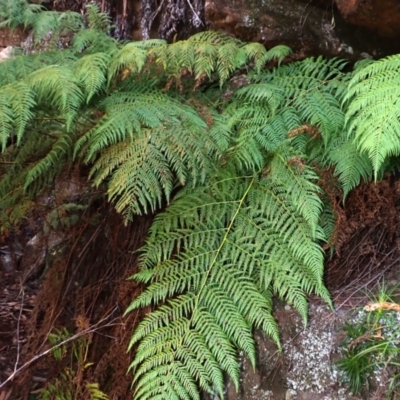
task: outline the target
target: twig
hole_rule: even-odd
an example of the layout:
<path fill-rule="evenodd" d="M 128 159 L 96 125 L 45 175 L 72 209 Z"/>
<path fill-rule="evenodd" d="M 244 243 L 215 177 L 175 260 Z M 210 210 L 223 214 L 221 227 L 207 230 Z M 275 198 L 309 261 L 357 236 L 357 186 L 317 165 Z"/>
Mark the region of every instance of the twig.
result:
<path fill-rule="evenodd" d="M 17 330 L 16 334 L 17 344 L 17 354 L 15 363 L 14 368 L 14 374 L 18 369 L 18 365 L 20 358 L 20 352 L 21 348 L 20 341 L 20 324 L 22 315 L 24 300 L 24 292 L 23 285 L 21 285 L 22 298 L 20 306 L 19 314 L 17 322 Z"/>
<path fill-rule="evenodd" d="M 115 307 L 111 313 L 107 316 L 102 319 L 94 325 L 82 331 L 77 333 L 61 342 L 55 345 L 41 353 L 35 356 L 28 361 L 19 368 L 16 367 L 11 375 L 2 383 L 0 383 L 0 389 L 6 385 L 6 384 L 14 379 L 17 374 L 39 359 L 55 350 L 55 349 L 60 347 L 85 335 L 91 333 L 93 333 L 102 328 L 106 327 L 111 326 L 113 322 L 120 318 L 115 318 L 106 324 L 99 326 L 102 323 L 112 315 L 119 307 Z"/>
<path fill-rule="evenodd" d="M 204 25 L 203 22 L 199 16 L 194 9 L 190 1 L 191 0 L 187 0 L 187 2 L 192 11 L 195 16 L 197 21 L 200 24 L 198 25 L 197 26 L 197 27 L 201 25 Z"/>
<path fill-rule="evenodd" d="M 164 1 L 165 0 L 162 0 L 160 3 L 159 7 L 151 14 L 148 23 L 148 30 L 150 31 L 155 18 L 156 18 L 160 11 L 161 11 Z"/>
<path fill-rule="evenodd" d="M 390 268 L 400 260 L 400 258 L 396 258 L 394 261 L 387 266 L 377 275 L 371 278 L 371 279 L 361 286 L 353 291 L 352 292 L 350 296 L 349 295 L 345 301 L 344 301 L 338 306 L 335 309 L 336 312 L 340 309 L 358 292 L 366 288 L 370 284 L 382 277 Z M 349 288 L 350 284 L 349 286 L 342 290 L 335 298 L 336 300 L 345 290 L 345 289 Z M 394 249 L 385 256 L 387 257 L 392 253 L 393 253 L 395 249 Z"/>

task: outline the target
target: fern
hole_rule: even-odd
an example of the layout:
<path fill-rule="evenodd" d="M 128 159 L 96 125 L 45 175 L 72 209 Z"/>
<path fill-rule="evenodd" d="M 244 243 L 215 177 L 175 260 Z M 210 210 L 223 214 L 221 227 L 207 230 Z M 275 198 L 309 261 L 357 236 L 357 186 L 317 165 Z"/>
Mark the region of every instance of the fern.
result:
<path fill-rule="evenodd" d="M 82 148 L 86 162 L 90 162 L 101 152 L 90 173 L 97 186 L 110 177 L 108 193 L 110 198 L 116 201 L 117 210 L 125 214 L 127 219 L 131 219 L 132 215 L 160 208 L 164 199 L 169 200 L 172 192 L 176 185 L 195 185 L 204 181 L 212 166 L 212 161 L 218 153 L 218 145 L 209 134 L 205 122 L 189 108 L 161 94 L 138 95 L 131 93 L 117 92 L 102 104 L 106 114 L 98 124 L 77 142 L 76 151 Z"/>
<path fill-rule="evenodd" d="M 72 147 L 72 136 L 67 132 L 63 132 L 54 142 L 50 151 L 34 165 L 31 166 L 31 168 L 27 174 L 25 179 L 24 190 L 26 190 L 33 182 L 37 180 L 39 176 L 47 174 L 48 180 L 51 181 L 58 172 L 60 172 L 65 162 L 68 158 L 68 153 L 71 153 Z"/>
<path fill-rule="evenodd" d="M 106 33 L 111 29 L 111 17 L 105 13 L 100 12 L 99 7 L 95 4 L 86 4 L 86 14 L 88 22 L 88 29 L 92 29 L 98 31 Z"/>
<path fill-rule="evenodd" d="M 268 152 L 274 152 L 285 141 L 288 136 L 292 137 L 292 145 L 296 146 L 310 158 L 325 166 L 334 166 L 336 175 L 346 195 L 363 180 L 368 180 L 371 176 L 371 169 L 369 161 L 353 144 L 353 136 L 346 136 L 345 120 L 347 109 L 343 104 L 352 74 L 344 74 L 343 69 L 346 64 L 342 60 L 317 58 L 294 63 L 260 74 L 253 74 L 254 83 L 237 91 L 237 100 L 226 110 L 232 115 L 231 122 L 238 135 L 236 147 L 232 151 L 242 151 L 248 165 L 258 159 L 258 164 L 262 163 L 264 158 L 254 150 L 258 143 Z"/>
<path fill-rule="evenodd" d="M 82 16 L 78 13 L 69 11 L 67 12 L 61 13 L 53 11 L 46 11 L 42 10 L 41 12 L 31 13 L 24 23 L 26 27 L 30 27 L 33 32 L 36 45 L 45 38 L 50 37 L 49 43 L 51 47 L 58 47 L 58 42 L 61 35 L 70 32 L 77 32 L 84 27 Z"/>
<path fill-rule="evenodd" d="M 0 140 L 3 152 L 5 150 L 10 136 L 14 132 L 17 139 L 17 143 L 19 143 L 29 120 L 33 117 L 32 109 L 35 104 L 35 97 L 33 92 L 25 82 L 20 82 L 14 85 L 7 85 L 0 88 Z"/>
<path fill-rule="evenodd" d="M 400 96 L 399 85 L 400 55 L 394 55 L 368 65 L 356 71 L 349 85 L 344 101 L 348 103 L 348 109 L 346 118 L 349 134 L 354 135 L 354 141 L 360 151 L 367 154 L 372 164 L 375 178 L 377 178 L 381 168 L 387 158 L 391 156 L 398 156 L 400 152 L 400 124 L 399 115 L 400 105 L 399 100 Z"/>
<path fill-rule="evenodd" d="M 365 153 L 360 153 L 353 142 L 349 140 L 345 140 L 344 142 L 336 146 L 329 155 L 329 164 L 335 165 L 335 175 L 338 176 L 339 181 L 344 192 L 344 197 L 346 197 L 349 192 L 360 184 L 362 180 L 366 181 L 373 175 L 373 167 L 371 161 Z"/>
<path fill-rule="evenodd" d="M 276 178 L 242 177 L 228 175 L 209 186 L 192 191 L 182 191 L 163 215 L 156 218 L 141 257 L 141 271 L 132 278 L 150 284 L 143 294 L 133 301 L 126 312 L 136 308 L 165 302 L 169 298 L 173 298 L 147 317 L 139 326 L 132 338 L 130 346 L 138 343 L 135 361 L 130 365 L 135 371 L 136 397 L 141 399 L 154 398 L 200 398 L 188 392 L 176 393 L 175 385 L 186 388 L 198 383 L 202 389 L 211 393 L 214 386 L 222 398 L 223 385 L 222 372 L 226 372 L 238 386 L 238 374 L 236 348 L 242 349 L 255 364 L 255 350 L 251 332 L 253 327 L 261 328 L 279 344 L 278 328 L 271 313 L 272 294 L 276 294 L 292 302 L 305 321 L 307 317 L 307 302 L 304 293 L 315 291 L 328 301 L 329 296 L 322 282 L 323 253 L 315 240 L 323 238 L 322 231 L 316 227 L 321 208 L 316 186 L 309 183 L 316 176 L 300 169 L 276 162 L 277 174 L 286 170 L 281 181 Z M 303 206 L 293 207 L 292 197 L 304 196 L 310 201 L 307 206 L 314 217 L 307 221 L 301 214 L 306 212 Z M 286 179 L 293 179 L 289 195 L 285 197 Z M 215 335 L 210 333 L 211 326 Z"/>
<path fill-rule="evenodd" d="M 79 83 L 77 79 L 69 68 L 52 65 L 33 72 L 26 79 L 30 87 L 35 91 L 38 102 L 49 102 L 54 105 L 65 119 L 67 129 L 69 129 L 83 101 L 83 93 L 79 87 Z"/>
<path fill-rule="evenodd" d="M 149 52 L 149 56 L 155 59 L 156 63 L 162 65 L 170 77 L 179 78 L 186 70 L 195 75 L 196 80 L 202 79 L 204 75 L 210 79 L 214 73 L 219 77 L 220 86 L 228 79 L 235 70 L 244 66 L 252 60 L 258 70 L 268 61 L 274 59 L 282 59 L 288 54 L 289 50 L 286 46 L 280 46 L 274 53 L 266 51 L 264 47 L 258 44 L 246 44 L 238 40 L 221 33 L 213 32 L 208 31 L 195 34 L 186 41 L 177 42 L 167 46 L 159 46 L 155 47 Z"/>
<path fill-rule="evenodd" d="M 147 285 L 142 294 L 132 301 L 126 312 L 142 307 L 153 307 L 132 335 L 130 348 L 137 350 L 132 365 L 136 399 L 200 399 L 200 389 L 222 398 L 224 389 L 224 373 L 239 387 L 238 351 L 243 351 L 254 366 L 256 359 L 253 329 L 261 329 L 279 346 L 279 331 L 272 314 L 272 298 L 276 296 L 293 304 L 306 324 L 309 293 L 316 293 L 329 303 L 329 295 L 323 284 L 323 243 L 331 239 L 334 228 L 334 215 L 326 194 L 320 187 L 317 172 L 332 169 L 345 196 L 363 180 L 379 177 L 399 151 L 397 105 L 398 55 L 379 62 L 363 62 L 356 65 L 354 71 L 345 72 L 346 62 L 336 59 L 312 58 L 284 65 L 280 64 L 290 50 L 282 45 L 268 51 L 258 43 L 245 43 L 221 33 L 202 32 L 186 40 L 170 44 L 160 40 L 120 43 L 109 37 L 110 19 L 91 4 L 84 18 L 74 14 L 52 13 L 20 1 L 10 8 L 10 14 L 0 7 L 0 17 L 6 25 L 23 24 L 36 30 L 37 38 L 54 28 L 54 42 L 66 32 L 75 33 L 70 50 L 16 56 L 0 64 L 0 139 L 2 147 L 0 170 L 0 222 L 3 230 L 26 215 L 27 206 L 68 163 L 88 164 L 90 183 L 105 189 L 109 198 L 128 223 L 137 214 L 157 213 L 140 257 L 140 269 L 132 278 Z M 234 90 L 230 77 L 248 72 L 244 87 Z M 103 398 L 97 387 L 86 388 L 94 397 Z M 272 69 L 264 68 L 270 60 L 276 66 Z"/>
<path fill-rule="evenodd" d="M 141 72 L 146 62 L 148 54 L 147 50 L 158 45 L 162 47 L 166 45 L 166 42 L 162 40 L 149 40 L 145 42 L 132 42 L 128 43 L 121 49 L 116 54 L 113 58 L 109 70 L 109 82 L 112 82 L 122 71 L 124 74 L 124 80 L 128 74 L 135 74 Z"/>
<path fill-rule="evenodd" d="M 0 28 L 9 27 L 12 29 L 14 29 L 21 25 L 26 25 L 31 18 L 33 14 L 39 13 L 44 10 L 43 6 L 35 4 L 30 4 L 25 0 L 2 0 L 0 4 Z"/>
<path fill-rule="evenodd" d="M 78 32 L 72 39 L 72 46 L 75 51 L 79 53 L 85 52 L 85 54 L 90 54 L 94 53 L 105 52 L 108 54 L 112 54 L 112 52 L 117 50 L 117 44 L 116 40 L 112 38 L 105 33 L 94 29 L 85 29 Z"/>
<path fill-rule="evenodd" d="M 106 53 L 97 53 L 86 55 L 78 60 L 74 65 L 74 74 L 77 79 L 79 85 L 83 88 L 83 92 L 86 97 L 86 103 L 89 103 L 93 96 L 105 90 L 106 86 L 106 73 L 110 59 L 110 56 Z"/>

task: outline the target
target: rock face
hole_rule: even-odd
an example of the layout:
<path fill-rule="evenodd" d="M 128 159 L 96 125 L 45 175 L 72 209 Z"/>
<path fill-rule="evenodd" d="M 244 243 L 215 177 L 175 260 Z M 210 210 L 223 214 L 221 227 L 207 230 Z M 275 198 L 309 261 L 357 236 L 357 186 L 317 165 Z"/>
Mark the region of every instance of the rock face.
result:
<path fill-rule="evenodd" d="M 335 0 L 338 8 L 346 21 L 357 26 L 362 26 L 375 31 L 383 37 L 392 38 L 400 36 L 400 2 L 397 0 Z"/>
<path fill-rule="evenodd" d="M 389 40 L 400 36 L 400 0 L 189 0 L 164 0 L 160 2 L 153 0 L 96 0 L 99 8 L 112 16 L 115 26 L 112 34 L 119 39 L 128 39 L 141 40 L 146 38 L 163 37 L 170 41 L 184 39 L 197 31 L 207 29 L 222 30 L 246 41 L 259 41 L 269 48 L 277 44 L 285 44 L 290 46 L 298 58 L 313 55 L 337 56 L 352 59 L 359 59 L 365 57 L 382 57 L 389 54 L 400 53 L 400 40 Z M 66 0 L 62 2 L 52 0 L 46 5 L 58 10 L 71 9 L 78 12 L 83 12 L 85 6 L 93 0 Z M 11 43 L 3 44 L 0 31 L 0 47 L 5 47 Z"/>
<path fill-rule="evenodd" d="M 367 0 L 367 3 L 376 4 L 375 8 L 371 6 L 366 12 L 365 1 L 351 0 L 337 0 L 338 8 L 334 7 L 333 1 L 273 0 L 206 0 L 205 7 L 206 23 L 209 29 L 224 30 L 244 40 L 251 41 L 258 41 L 269 47 L 279 44 L 286 44 L 293 48 L 300 56 L 316 54 L 331 55 L 355 59 L 367 56 L 381 56 L 400 51 L 400 46 L 395 43 L 389 43 L 380 39 L 379 34 L 395 34 L 395 28 L 400 33 L 400 6 L 396 0 Z M 382 20 L 372 25 L 368 20 L 376 17 L 374 9 L 383 17 L 390 18 L 390 26 L 386 26 Z"/>
<path fill-rule="evenodd" d="M 2 29 L 0 29 L 0 49 L 9 46 L 19 46 L 24 39 L 25 41 L 25 39 L 27 35 L 22 29 L 23 28 L 19 28 L 12 30 L 12 31 L 6 28 Z"/>

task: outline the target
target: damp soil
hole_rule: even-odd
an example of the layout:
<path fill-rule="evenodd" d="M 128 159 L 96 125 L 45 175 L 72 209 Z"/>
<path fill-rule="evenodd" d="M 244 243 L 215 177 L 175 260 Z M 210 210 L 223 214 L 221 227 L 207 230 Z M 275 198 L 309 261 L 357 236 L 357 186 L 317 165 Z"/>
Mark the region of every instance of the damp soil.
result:
<path fill-rule="evenodd" d="M 47 198 L 40 200 L 30 218 L 19 229 L 2 236 L 0 250 L 0 400 L 38 399 L 41 388 L 72 366 L 79 372 L 74 381 L 78 386 L 93 381 L 112 399 L 127 399 L 132 397 L 130 376 L 126 372 L 131 361 L 131 355 L 126 353 L 131 333 L 144 311 L 123 316 L 125 309 L 142 288 L 126 279 L 136 271 L 137 257 L 135 251 L 142 245 L 151 222 L 151 218 L 138 218 L 126 227 L 110 205 L 100 200 L 84 186 L 84 178 L 64 175 Z M 280 326 L 283 351 L 279 352 L 274 344 L 260 332 L 256 332 L 258 364 L 255 370 L 244 357 L 240 357 L 241 385 L 239 392 L 227 381 L 225 399 L 327 400 L 384 399 L 387 388 L 387 378 L 372 384 L 369 392 L 357 397 L 353 395 L 336 366 L 344 333 L 343 326 L 345 322 L 351 321 L 357 311 L 362 309 L 383 282 L 391 286 L 397 286 L 400 275 L 400 181 L 389 175 L 381 183 L 363 185 L 348 196 L 345 209 L 337 192 L 330 193 L 338 219 L 334 235 L 335 249 L 326 248 L 326 281 L 332 295 L 333 308 L 311 295 L 309 319 L 306 328 L 291 305 L 276 300 L 274 314 Z M 58 363 L 48 351 L 50 347 L 49 333 L 66 329 L 72 334 L 85 339 L 85 362 L 94 364 L 86 369 L 76 364 L 70 356 Z M 63 205 L 76 202 L 82 206 L 73 210 Z M 63 349 L 69 354 L 74 349 L 71 341 Z M 54 221 L 54 208 L 62 211 Z M 83 391 L 80 398 L 89 398 Z"/>

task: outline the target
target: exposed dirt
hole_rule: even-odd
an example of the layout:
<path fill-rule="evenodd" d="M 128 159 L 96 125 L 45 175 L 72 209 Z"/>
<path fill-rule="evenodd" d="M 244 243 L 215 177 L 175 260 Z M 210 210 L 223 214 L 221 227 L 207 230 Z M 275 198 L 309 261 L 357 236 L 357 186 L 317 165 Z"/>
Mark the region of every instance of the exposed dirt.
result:
<path fill-rule="evenodd" d="M 122 314 L 140 289 L 134 283 L 126 280 L 135 272 L 137 255 L 133 253 L 143 243 L 151 218 L 138 218 L 128 227 L 124 226 L 122 219 L 107 202 L 98 202 L 94 193 L 83 189 L 76 177 L 65 176 L 49 196 L 38 200 L 34 215 L 16 231 L 4 237 L 1 244 L 0 273 L 0 399 L 26 399 L 74 364 L 78 368 L 74 382 L 84 388 L 84 383 L 100 383 L 102 389 L 112 398 L 123 399 L 130 397 L 131 377 L 126 375 L 130 360 L 126 352 L 132 330 L 141 312 L 122 318 Z M 70 357 L 57 362 L 49 351 L 49 334 L 68 329 L 69 336 L 80 337 L 85 340 L 85 352 L 79 361 Z M 61 350 L 67 354 L 73 354 L 75 340 L 67 343 Z M 78 397 L 84 400 L 89 394 L 83 393 Z M 74 204 L 82 207 L 66 207 L 66 204 Z M 69 185 L 75 179 L 74 191 Z M 89 368 L 83 367 L 89 362 L 94 364 Z"/>

